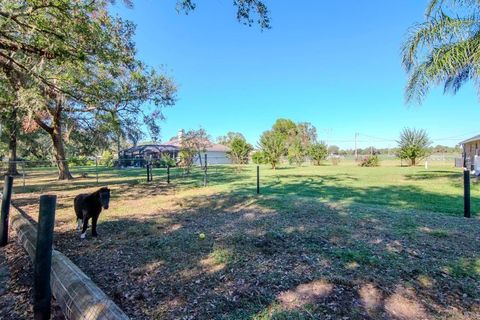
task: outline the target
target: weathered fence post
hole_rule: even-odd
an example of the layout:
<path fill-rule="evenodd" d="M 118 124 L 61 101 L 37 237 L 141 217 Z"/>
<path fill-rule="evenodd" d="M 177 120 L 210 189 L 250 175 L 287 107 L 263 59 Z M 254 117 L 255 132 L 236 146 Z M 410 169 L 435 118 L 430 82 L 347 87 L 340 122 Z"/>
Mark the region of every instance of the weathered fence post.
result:
<path fill-rule="evenodd" d="M 257 194 L 260 194 L 260 175 L 259 177 L 260 173 L 260 168 L 257 164 Z"/>
<path fill-rule="evenodd" d="M 8 228 L 9 214 L 11 198 L 13 182 L 13 177 L 6 175 L 5 177 L 1 208 L 0 225 L 1 223 L 0 230 L 0 247 L 6 246 L 8 242 Z"/>
<path fill-rule="evenodd" d="M 167 163 L 167 184 L 170 184 L 170 167 Z"/>
<path fill-rule="evenodd" d="M 150 175 L 150 181 L 153 181 L 153 165 L 150 161 L 150 163 L 149 167 L 150 165 L 150 171 L 149 169 Z"/>
<path fill-rule="evenodd" d="M 207 160 L 207 155 L 205 152 L 204 159 L 204 165 L 205 163 L 204 170 L 204 187 L 206 187 L 208 182 L 207 177 L 207 167 L 208 169 Z"/>
<path fill-rule="evenodd" d="M 470 170 L 469 170 L 465 168 L 464 171 L 464 217 L 469 218 L 471 217 L 471 208 L 470 203 L 471 205 L 470 196 Z"/>
<path fill-rule="evenodd" d="M 39 320 L 50 319 L 51 307 L 51 298 L 52 294 L 50 281 L 52 254 L 53 234 L 56 205 L 56 195 L 42 195 L 40 198 L 40 204 L 36 245 L 34 267 L 34 319 Z"/>

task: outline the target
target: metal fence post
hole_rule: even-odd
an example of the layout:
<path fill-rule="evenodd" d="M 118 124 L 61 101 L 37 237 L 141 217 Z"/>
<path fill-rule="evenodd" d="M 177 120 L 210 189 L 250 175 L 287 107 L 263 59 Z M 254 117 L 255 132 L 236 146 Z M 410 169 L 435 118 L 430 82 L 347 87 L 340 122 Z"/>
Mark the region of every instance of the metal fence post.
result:
<path fill-rule="evenodd" d="M 167 163 L 167 184 L 170 184 L 170 167 Z"/>
<path fill-rule="evenodd" d="M 1 210 L 0 223 L 1 224 L 0 229 L 0 247 L 6 246 L 8 242 L 8 228 L 9 214 L 11 198 L 13 182 L 13 176 L 5 176 L 3 193 L 2 198 Z"/>
<path fill-rule="evenodd" d="M 464 217 L 469 218 L 471 217 L 471 210 L 470 191 L 470 170 L 466 169 L 464 171 Z"/>
<path fill-rule="evenodd" d="M 204 187 L 206 187 L 208 183 L 207 174 L 207 167 L 208 169 L 207 160 L 207 155 L 205 152 L 204 158 L 204 162 L 205 166 L 204 167 Z"/>
<path fill-rule="evenodd" d="M 260 194 L 260 175 L 259 177 L 260 172 L 260 168 L 257 164 L 257 194 Z"/>
<path fill-rule="evenodd" d="M 35 253 L 34 270 L 34 319 L 39 320 L 50 319 L 51 307 L 51 299 L 52 295 L 50 282 L 52 251 L 54 225 L 56 205 L 56 195 L 42 195 L 40 198 L 40 205 L 38 223 L 36 249 Z"/>

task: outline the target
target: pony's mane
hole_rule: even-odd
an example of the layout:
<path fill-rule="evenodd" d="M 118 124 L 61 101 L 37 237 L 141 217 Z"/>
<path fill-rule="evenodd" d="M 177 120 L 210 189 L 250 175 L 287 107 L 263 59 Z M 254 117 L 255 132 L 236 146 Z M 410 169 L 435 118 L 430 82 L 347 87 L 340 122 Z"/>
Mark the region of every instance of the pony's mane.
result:
<path fill-rule="evenodd" d="M 111 190 L 107 187 L 101 187 L 101 188 L 91 194 L 94 195 L 95 193 L 95 195 L 100 193 L 103 192 L 108 192 Z"/>

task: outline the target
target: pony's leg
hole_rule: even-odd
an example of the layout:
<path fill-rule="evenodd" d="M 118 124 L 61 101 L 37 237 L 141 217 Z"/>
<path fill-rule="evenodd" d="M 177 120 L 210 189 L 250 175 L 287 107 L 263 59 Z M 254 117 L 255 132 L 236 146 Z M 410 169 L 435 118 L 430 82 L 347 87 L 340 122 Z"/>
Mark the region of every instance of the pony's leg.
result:
<path fill-rule="evenodd" d="M 99 215 L 96 215 L 92 217 L 92 235 L 93 237 L 97 237 L 98 235 L 96 231 L 98 216 Z"/>
<path fill-rule="evenodd" d="M 83 225 L 82 232 L 80 237 L 81 239 L 85 239 L 86 235 L 86 231 L 88 226 L 88 217 L 86 213 L 84 211 L 83 221 Z"/>
<path fill-rule="evenodd" d="M 80 231 L 82 226 L 82 219 L 78 219 L 77 217 L 77 230 Z"/>

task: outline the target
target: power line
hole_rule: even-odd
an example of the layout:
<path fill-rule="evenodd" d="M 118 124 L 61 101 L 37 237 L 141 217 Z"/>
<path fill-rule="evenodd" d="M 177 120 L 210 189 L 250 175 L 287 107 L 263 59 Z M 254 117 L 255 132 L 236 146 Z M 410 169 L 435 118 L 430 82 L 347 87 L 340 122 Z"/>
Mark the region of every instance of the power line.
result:
<path fill-rule="evenodd" d="M 396 141 L 395 139 L 381 138 L 368 135 L 362 133 L 358 133 L 358 134 L 366 137 L 369 138 L 376 140 L 383 141 Z"/>
<path fill-rule="evenodd" d="M 478 135 L 478 130 L 476 131 L 471 132 L 449 137 L 436 139 L 437 140 L 442 140 L 459 139 L 465 137 L 463 136 L 471 135 L 477 133 Z"/>

